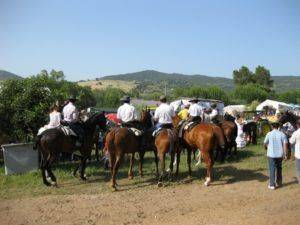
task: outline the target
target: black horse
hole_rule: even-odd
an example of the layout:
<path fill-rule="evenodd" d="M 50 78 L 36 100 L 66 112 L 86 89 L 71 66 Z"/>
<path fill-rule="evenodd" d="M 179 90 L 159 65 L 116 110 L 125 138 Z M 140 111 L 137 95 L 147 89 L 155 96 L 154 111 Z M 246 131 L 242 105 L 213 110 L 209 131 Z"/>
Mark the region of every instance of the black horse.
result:
<path fill-rule="evenodd" d="M 254 121 L 252 121 L 247 123 L 243 126 L 243 130 L 246 134 L 246 135 L 249 139 L 249 141 L 247 141 L 247 144 L 251 143 L 255 145 L 257 144 L 257 123 Z"/>
<path fill-rule="evenodd" d="M 300 117 L 293 114 L 292 112 L 287 111 L 280 117 L 279 122 L 281 125 L 287 122 L 290 122 L 295 129 L 296 131 L 297 127 L 296 124 L 297 122 L 300 118 Z"/>
<path fill-rule="evenodd" d="M 92 115 L 87 121 L 82 123 L 82 127 L 84 131 L 83 140 L 82 146 L 78 149 L 75 145 L 76 141 L 76 137 L 72 136 L 66 136 L 61 129 L 57 128 L 47 130 L 43 132 L 38 142 L 38 149 L 41 154 L 41 169 L 44 185 L 50 186 L 51 184 L 47 181 L 45 172 L 46 170 L 54 185 L 56 185 L 56 179 L 52 171 L 51 166 L 57 157 L 61 152 L 72 153 L 76 150 L 79 150 L 81 154 L 81 162 L 75 169 L 73 173 L 75 176 L 80 167 L 80 177 L 82 180 L 86 180 L 85 173 L 86 161 L 88 157 L 90 157 L 93 144 L 93 140 L 97 124 L 102 130 L 106 131 L 106 118 L 104 112 Z"/>

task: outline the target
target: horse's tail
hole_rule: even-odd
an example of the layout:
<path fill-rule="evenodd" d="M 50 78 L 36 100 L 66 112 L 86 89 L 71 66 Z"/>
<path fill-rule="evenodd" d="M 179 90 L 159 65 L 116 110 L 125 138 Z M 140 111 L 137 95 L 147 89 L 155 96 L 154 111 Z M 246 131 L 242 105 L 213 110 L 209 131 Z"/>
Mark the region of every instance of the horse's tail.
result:
<path fill-rule="evenodd" d="M 40 147 L 41 135 L 37 135 L 39 136 L 36 136 L 35 141 L 33 146 L 33 150 L 39 150 Z"/>
<path fill-rule="evenodd" d="M 174 133 L 171 129 L 167 129 L 168 137 L 170 143 L 169 146 L 169 153 L 173 152 L 174 151 L 175 141 L 175 137 Z"/>

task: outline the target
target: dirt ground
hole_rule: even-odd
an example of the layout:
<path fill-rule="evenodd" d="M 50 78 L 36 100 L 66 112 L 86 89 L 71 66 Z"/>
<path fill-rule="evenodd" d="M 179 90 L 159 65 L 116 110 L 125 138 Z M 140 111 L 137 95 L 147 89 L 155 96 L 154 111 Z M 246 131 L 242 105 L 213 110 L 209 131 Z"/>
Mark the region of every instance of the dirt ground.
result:
<path fill-rule="evenodd" d="M 120 191 L 100 194 L 47 195 L 45 196 L 4 200 L 0 201 L 0 218 L 1 224 L 21 225 L 30 224 L 113 224 L 233 224 L 300 224 L 300 188 L 291 174 L 290 179 L 286 179 L 283 187 L 273 191 L 267 189 L 268 180 L 264 173 L 260 175 L 262 179 L 246 180 L 239 182 L 220 179 L 208 187 L 203 186 L 203 181 L 195 180 L 191 182 L 187 179 L 179 183 L 161 188 L 152 183 L 141 186 L 134 186 L 131 182 L 124 179 L 120 180 Z"/>

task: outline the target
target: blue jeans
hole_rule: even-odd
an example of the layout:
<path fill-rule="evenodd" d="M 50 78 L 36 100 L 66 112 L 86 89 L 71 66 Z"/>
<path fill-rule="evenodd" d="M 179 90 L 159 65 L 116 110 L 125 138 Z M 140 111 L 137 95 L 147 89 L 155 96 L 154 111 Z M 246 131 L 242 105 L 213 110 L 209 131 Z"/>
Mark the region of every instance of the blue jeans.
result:
<path fill-rule="evenodd" d="M 274 158 L 268 157 L 269 166 L 270 178 L 270 186 L 275 186 L 275 184 L 280 185 L 282 184 L 282 158 Z M 276 175 L 276 181 L 275 178 L 275 173 Z"/>

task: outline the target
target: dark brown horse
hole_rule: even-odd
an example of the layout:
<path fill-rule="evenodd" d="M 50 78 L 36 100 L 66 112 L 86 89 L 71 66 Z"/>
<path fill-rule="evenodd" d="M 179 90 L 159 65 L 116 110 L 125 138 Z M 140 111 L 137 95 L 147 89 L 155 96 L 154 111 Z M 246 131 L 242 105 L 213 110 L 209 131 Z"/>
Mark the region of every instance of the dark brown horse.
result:
<path fill-rule="evenodd" d="M 187 160 L 189 172 L 189 176 L 193 175 L 192 174 L 191 165 L 191 153 L 199 149 L 206 165 L 207 170 L 206 174 L 205 183 L 204 183 L 207 187 L 211 183 L 212 179 L 212 170 L 214 163 L 213 154 L 213 150 L 217 144 L 213 124 L 201 123 L 197 125 L 191 130 L 184 131 L 183 138 L 183 143 L 187 150 Z M 180 118 L 177 116 L 174 117 L 173 122 L 174 127 L 178 127 L 178 123 L 180 122 Z"/>
<path fill-rule="evenodd" d="M 105 146 L 106 152 L 107 150 L 109 154 L 109 158 L 111 173 L 111 187 L 116 189 L 116 176 L 122 160 L 125 154 L 131 154 L 130 163 L 130 167 L 128 173 L 129 179 L 132 179 L 134 174 L 133 175 L 134 156 L 137 151 L 140 159 L 139 164 L 139 173 L 141 177 L 143 175 L 142 170 L 143 160 L 145 152 L 141 145 L 142 139 L 141 141 L 142 136 L 138 137 L 128 128 L 124 127 L 117 127 L 119 128 L 114 128 L 106 135 L 105 140 Z M 142 116 L 146 114 L 143 110 L 141 121 L 135 121 L 136 125 L 141 128 L 144 132 L 149 128 L 147 122 L 147 117 Z"/>
<path fill-rule="evenodd" d="M 52 171 L 51 165 L 57 157 L 61 152 L 72 153 L 79 148 L 75 148 L 76 138 L 72 136 L 66 136 L 61 129 L 56 128 L 50 129 L 43 132 L 38 142 L 38 149 L 41 154 L 41 169 L 43 181 L 46 186 L 52 185 L 47 181 L 45 172 L 46 170 L 51 179 L 54 185 L 56 185 L 56 179 Z M 106 119 L 103 111 L 102 113 L 93 115 L 86 121 L 82 125 L 83 131 L 84 129 L 83 143 L 79 150 L 81 154 L 81 162 L 75 169 L 73 173 L 75 176 L 80 167 L 80 177 L 82 180 L 86 180 L 85 174 L 86 160 L 90 157 L 93 144 L 93 139 L 97 124 L 101 129 L 106 130 Z"/>

